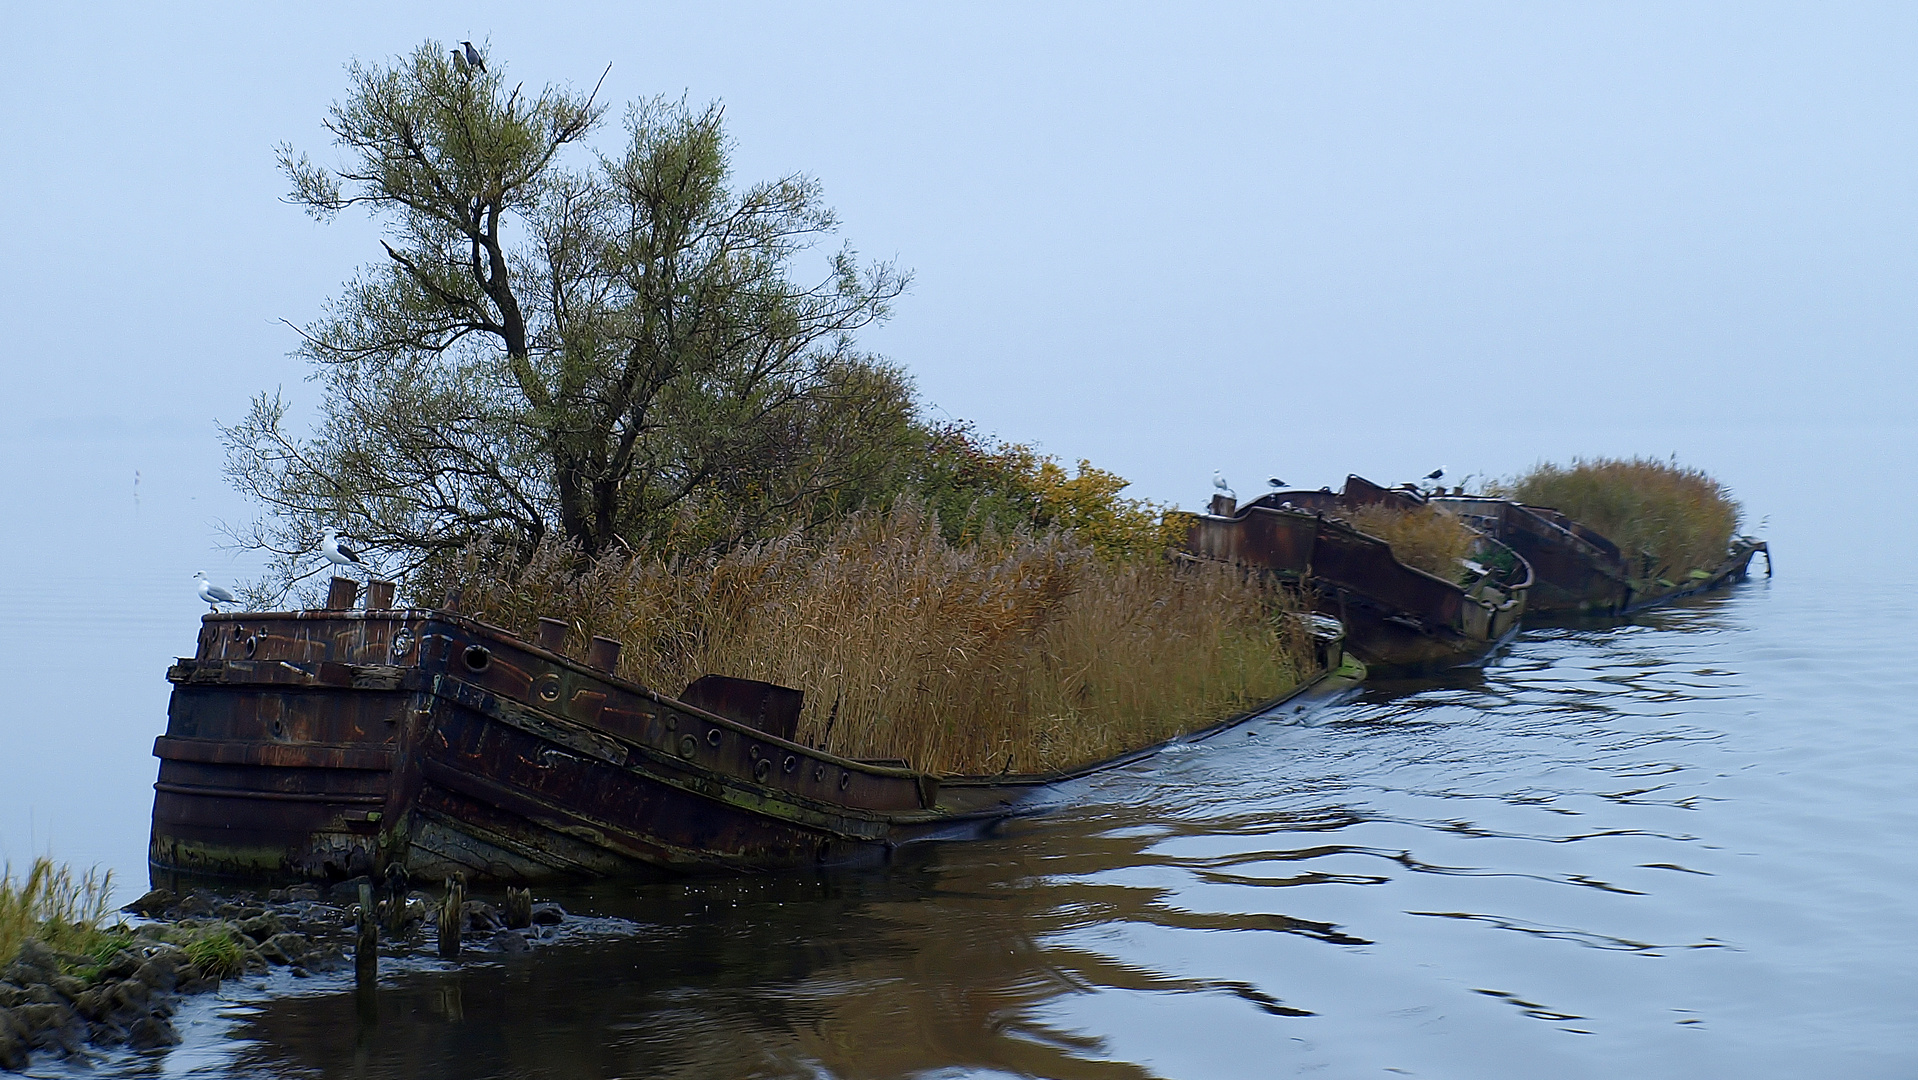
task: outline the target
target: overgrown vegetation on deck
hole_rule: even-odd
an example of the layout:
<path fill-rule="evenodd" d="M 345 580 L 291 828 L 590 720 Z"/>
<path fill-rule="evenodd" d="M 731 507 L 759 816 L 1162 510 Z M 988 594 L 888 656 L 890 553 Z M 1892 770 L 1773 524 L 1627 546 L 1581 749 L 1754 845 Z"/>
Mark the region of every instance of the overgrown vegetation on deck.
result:
<path fill-rule="evenodd" d="M 563 618 L 575 627 L 575 644 L 594 633 L 625 641 L 620 674 L 670 694 L 705 672 L 768 680 L 806 692 L 798 740 L 853 758 L 903 758 L 914 767 L 942 773 L 1036 772 L 1089 763 L 1215 722 L 1291 690 L 1312 671 L 1312 646 L 1288 593 L 1227 566 L 1176 566 L 1164 558 L 1104 558 L 1092 542 L 1069 530 L 984 532 L 955 543 L 921 502 L 901 497 L 887 510 L 855 513 L 823 537 L 795 531 L 784 537 L 698 557 L 622 556 L 585 561 L 573 550 L 549 541 L 522 568 L 510 557 L 469 559 L 462 575 L 466 606 L 475 616 L 530 636 L 539 616 Z"/>
<path fill-rule="evenodd" d="M 1569 468 L 1546 462 L 1492 492 L 1524 503 L 1554 508 L 1611 539 L 1645 577 L 1677 581 L 1690 571 L 1711 569 L 1726 558 L 1731 538 L 1741 522 L 1741 508 L 1722 485 L 1703 471 L 1668 461 L 1644 458 L 1600 459 L 1576 459 Z"/>
<path fill-rule="evenodd" d="M 1387 542 L 1399 562 L 1451 582 L 1460 582 L 1467 577 L 1460 561 L 1471 554 L 1477 542 L 1477 534 L 1452 513 L 1435 506 L 1400 507 L 1393 505 L 1375 504 L 1356 508 L 1344 514 L 1347 521 L 1361 531 Z"/>

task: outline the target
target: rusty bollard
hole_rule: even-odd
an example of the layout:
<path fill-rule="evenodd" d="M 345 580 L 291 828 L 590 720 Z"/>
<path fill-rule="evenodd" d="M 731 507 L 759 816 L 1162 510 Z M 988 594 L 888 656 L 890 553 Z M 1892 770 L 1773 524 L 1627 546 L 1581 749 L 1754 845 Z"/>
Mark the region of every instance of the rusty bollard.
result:
<path fill-rule="evenodd" d="M 372 886 L 370 882 L 362 882 L 359 887 L 359 910 L 357 920 L 357 937 L 355 957 L 356 981 L 362 987 L 372 987 L 377 981 L 378 939 L 379 928 L 374 911 Z"/>
<path fill-rule="evenodd" d="M 463 917 L 463 907 L 466 897 L 466 882 L 464 872 L 454 871 L 445 881 L 445 895 L 441 904 L 438 927 L 438 955 L 443 958 L 455 958 L 459 955 Z"/>
<path fill-rule="evenodd" d="M 508 928 L 516 930 L 528 928 L 532 925 L 532 901 L 529 888 L 519 888 L 507 887 L 505 897 L 505 920 Z"/>
<path fill-rule="evenodd" d="M 385 928 L 389 936 L 398 937 L 403 928 L 405 920 L 406 898 L 409 887 L 408 874 L 400 863 L 389 863 L 384 876 L 384 898 Z"/>

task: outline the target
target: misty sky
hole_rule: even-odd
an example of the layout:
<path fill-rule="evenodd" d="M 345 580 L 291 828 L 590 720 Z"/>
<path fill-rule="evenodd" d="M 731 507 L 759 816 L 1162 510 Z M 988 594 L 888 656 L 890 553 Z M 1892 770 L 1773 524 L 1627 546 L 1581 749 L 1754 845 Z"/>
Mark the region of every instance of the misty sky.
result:
<path fill-rule="evenodd" d="M 59 609 L 57 641 L 118 642 L 141 680 L 121 704 L 142 732 L 163 724 L 165 656 L 192 646 L 192 571 L 237 579 L 250 564 L 219 549 L 217 523 L 249 512 L 223 485 L 214 422 L 239 419 L 251 394 L 279 386 L 312 405 L 293 334 L 378 247 L 363 216 L 318 225 L 284 202 L 276 142 L 336 160 L 319 124 L 354 58 L 382 60 L 428 39 L 483 41 L 512 79 L 589 85 L 611 64 L 603 95 L 617 104 L 657 93 L 725 103 L 741 180 L 813 173 L 859 252 L 913 269 L 915 287 L 866 344 L 909 367 L 931 406 L 1070 460 L 1086 457 L 1135 481 L 1133 493 L 1198 506 L 1221 467 L 1245 494 L 1271 475 L 1315 487 L 1357 470 L 1389 484 L 1428 472 L 1509 474 L 1545 457 L 1673 452 L 1729 481 L 1762 520 L 1780 512 L 1820 471 L 1908 472 L 1912 404 L 1918 8 L 1907 4 L 1737 4 L 894 5 L 23 5 L 9 12 L 0 61 L 0 326 L 0 455 L 1 644 L 24 642 L 35 607 Z M 0 730 L 18 748 L 24 713 L 17 697 Z M 143 742 L 125 767 L 151 780 Z"/>
<path fill-rule="evenodd" d="M 610 62 L 605 96 L 618 103 L 658 93 L 725 102 L 743 179 L 799 170 L 819 176 L 859 251 L 913 268 L 917 285 L 870 345 L 910 367 L 931 404 L 1070 459 L 1085 456 L 1136 479 L 1143 495 L 1197 502 L 1213 469 L 1300 471 L 1294 482 L 1337 480 L 1353 449 L 1307 450 L 1360 422 L 1429 431 L 1430 455 L 1371 467 L 1506 470 L 1536 458 L 1604 450 L 1556 420 L 1494 460 L 1452 460 L 1446 429 L 1526 420 L 1545 410 L 1682 428 L 1704 400 L 1736 420 L 1902 421 L 1909 414 L 1918 10 L 1905 5 L 1475 5 L 1013 6 L 646 5 L 560 8 L 465 3 L 175 10 L 159 6 L 21 9 L 6 43 L 1 298 L 10 330 L 8 414 L 36 428 L 102 423 L 209 443 L 212 420 L 238 417 L 250 393 L 303 378 L 284 319 L 303 323 L 377 247 L 364 217 L 319 226 L 286 204 L 271 150 L 282 139 L 332 159 L 319 124 L 351 58 L 382 59 L 430 37 L 484 40 L 514 79 L 590 84 Z"/>

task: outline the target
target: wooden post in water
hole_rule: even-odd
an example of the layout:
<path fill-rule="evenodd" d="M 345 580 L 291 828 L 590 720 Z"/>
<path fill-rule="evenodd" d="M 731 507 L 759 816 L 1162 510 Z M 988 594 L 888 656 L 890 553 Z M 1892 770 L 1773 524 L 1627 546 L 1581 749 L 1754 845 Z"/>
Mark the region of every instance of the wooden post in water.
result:
<path fill-rule="evenodd" d="M 521 888 L 507 887 L 505 897 L 505 916 L 506 924 L 509 929 L 524 929 L 532 925 L 532 902 L 529 888 Z"/>
<path fill-rule="evenodd" d="M 384 877 L 385 915 L 385 928 L 389 935 L 397 937 L 404 927 L 406 900 L 409 884 L 407 873 L 401 863 L 389 863 Z"/>
<path fill-rule="evenodd" d="M 355 960 L 356 982 L 363 988 L 373 986 L 377 981 L 378 939 L 379 928 L 374 911 L 372 886 L 370 881 L 362 881 L 359 887 L 359 906 Z"/>
<path fill-rule="evenodd" d="M 438 928 L 438 953 L 440 957 L 449 959 L 458 957 L 460 951 L 463 916 L 463 907 L 466 897 L 466 884 L 463 872 L 455 871 L 445 881 L 445 895 L 441 904 Z"/>

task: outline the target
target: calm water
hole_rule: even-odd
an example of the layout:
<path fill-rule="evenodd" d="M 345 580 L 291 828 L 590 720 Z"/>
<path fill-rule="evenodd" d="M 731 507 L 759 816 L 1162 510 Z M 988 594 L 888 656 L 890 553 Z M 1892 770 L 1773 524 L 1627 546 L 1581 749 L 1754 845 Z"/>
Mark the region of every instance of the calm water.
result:
<path fill-rule="evenodd" d="M 1486 669 L 1430 681 L 1384 684 L 1299 720 L 1271 720 L 1076 787 L 986 841 L 924 848 L 882 872 L 814 878 L 702 881 L 564 896 L 575 909 L 631 920 L 621 931 L 509 962 L 395 973 L 369 1003 L 336 982 L 236 988 L 189 1011 L 189 1045 L 118 1069 L 252 1076 L 398 1077 L 823 1076 L 1233 1077 L 1263 1075 L 1518 1077 L 1910 1075 L 1914 1070 L 1913 806 L 1912 673 L 1906 640 L 1862 641 L 1846 630 L 1860 618 L 1893 625 L 1912 593 L 1841 601 L 1777 579 L 1617 626 L 1532 631 Z"/>
<path fill-rule="evenodd" d="M 1274 719 L 1067 789 L 987 840 L 912 850 L 883 871 L 822 877 L 701 881 L 560 895 L 571 909 L 617 919 L 602 933 L 520 959 L 401 967 L 366 1001 L 334 978 L 234 984 L 181 1014 L 187 1044 L 156 1056 L 112 1059 L 88 1074 L 359 1077 L 582 1077 L 615 1076 L 1211 1078 L 1279 1075 L 1480 1077 L 1898 1077 L 1918 1075 L 1918 741 L 1912 737 L 1918 670 L 1908 619 L 1918 600 L 1899 509 L 1875 517 L 1863 501 L 1856 529 L 1826 532 L 1796 499 L 1795 447 L 1767 443 L 1776 466 L 1755 500 L 1780 551 L 1779 576 L 1619 625 L 1530 630 L 1484 669 L 1427 681 L 1382 684 L 1304 717 Z M 153 686 L 180 619 L 155 605 L 128 623 L 8 620 L 9 675 L 22 690 L 7 718 L 6 807 L 34 809 L 34 843 L 137 874 L 165 686 Z M 91 704 L 66 697 L 86 681 L 70 657 L 92 651 L 139 653 L 138 695 L 103 677 Z M 89 795 L 59 815 L 44 811 L 53 785 Z M 74 761 L 97 762 L 98 787 L 75 782 Z M 6 834 L 16 862 L 28 844 L 16 820 Z M 139 566 L 105 569 L 159 590 Z M 45 1062 L 36 1074 L 73 1077 L 85 1071 Z"/>

